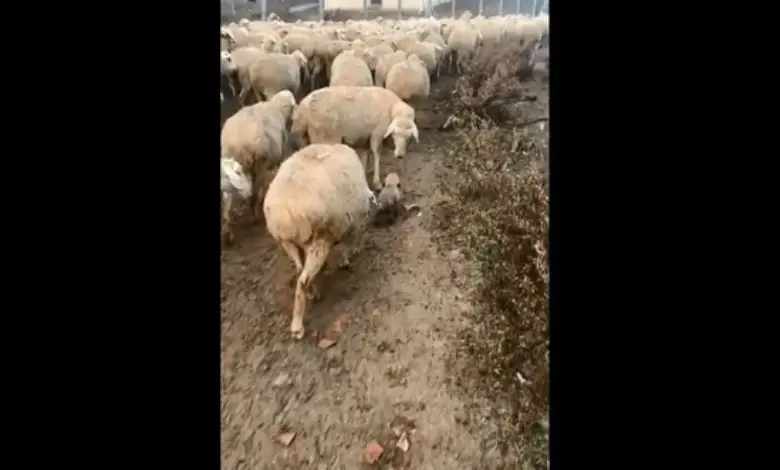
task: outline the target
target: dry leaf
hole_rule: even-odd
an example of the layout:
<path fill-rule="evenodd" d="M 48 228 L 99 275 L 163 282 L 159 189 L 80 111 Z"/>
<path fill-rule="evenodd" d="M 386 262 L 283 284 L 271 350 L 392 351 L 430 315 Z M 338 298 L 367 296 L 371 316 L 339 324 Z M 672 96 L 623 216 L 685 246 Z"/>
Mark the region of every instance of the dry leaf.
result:
<path fill-rule="evenodd" d="M 334 345 L 337 342 L 327 338 L 323 338 L 318 342 L 318 347 L 322 349 L 327 349 Z"/>
<path fill-rule="evenodd" d="M 393 433 L 396 437 L 400 437 L 404 432 L 404 427 L 402 424 L 398 424 L 390 427 Z"/>
<path fill-rule="evenodd" d="M 331 327 L 331 331 L 339 334 L 343 332 L 348 319 L 348 314 L 340 314 L 334 321 Z"/>
<path fill-rule="evenodd" d="M 407 452 L 409 448 L 410 444 L 406 433 L 402 433 L 399 439 L 396 444 L 396 447 L 402 450 L 403 452 Z"/>
<path fill-rule="evenodd" d="M 378 461 L 384 450 L 382 446 L 376 441 L 372 441 L 364 448 L 363 455 L 364 458 L 367 463 L 372 464 Z"/>
<path fill-rule="evenodd" d="M 372 311 L 372 315 L 375 316 L 379 316 L 380 314 L 380 310 L 377 308 L 376 308 Z"/>
<path fill-rule="evenodd" d="M 295 433 L 291 432 L 287 432 L 281 434 L 277 436 L 276 440 L 278 442 L 286 447 L 290 445 L 294 439 L 296 435 Z"/>

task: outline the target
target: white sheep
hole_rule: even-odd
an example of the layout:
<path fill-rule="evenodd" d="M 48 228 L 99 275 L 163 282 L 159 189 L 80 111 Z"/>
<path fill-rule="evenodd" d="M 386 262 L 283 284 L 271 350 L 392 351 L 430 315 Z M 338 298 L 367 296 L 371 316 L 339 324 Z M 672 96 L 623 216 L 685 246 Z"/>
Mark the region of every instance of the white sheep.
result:
<path fill-rule="evenodd" d="M 230 89 L 234 96 L 236 95 L 234 83 L 234 77 L 237 71 L 237 67 L 233 61 L 229 52 L 225 51 L 221 51 L 220 55 L 221 59 L 221 67 L 220 69 L 222 78 L 228 83 Z"/>
<path fill-rule="evenodd" d="M 393 52 L 392 54 L 385 54 L 379 58 L 375 73 L 375 86 L 385 86 L 387 76 L 391 68 L 396 64 L 405 60 L 406 54 L 403 50 Z"/>
<path fill-rule="evenodd" d="M 477 30 L 469 26 L 461 25 L 457 25 L 451 33 L 447 40 L 450 53 L 450 63 L 449 68 L 451 73 L 453 68 L 460 74 L 462 63 L 476 54 L 478 47 L 482 45 L 483 41 L 482 34 Z"/>
<path fill-rule="evenodd" d="M 361 57 L 357 51 L 349 50 L 339 54 L 332 63 L 329 84 L 331 86 L 360 86 L 369 87 L 374 85 L 371 71 L 365 60 Z"/>
<path fill-rule="evenodd" d="M 288 90 L 297 96 L 302 82 L 302 72 L 307 66 L 307 60 L 301 51 L 294 51 L 291 55 L 275 53 L 268 54 L 258 58 L 250 65 L 246 83 L 242 83 L 239 97 L 242 103 L 249 91 L 253 91 L 258 101 L 262 101 L 263 96 L 267 99 L 283 90 Z"/>
<path fill-rule="evenodd" d="M 401 201 L 402 197 L 400 177 L 396 173 L 389 173 L 385 178 L 384 185 L 377 198 L 378 207 L 374 216 L 374 223 L 379 226 L 388 225 L 396 221 L 404 208 Z"/>
<path fill-rule="evenodd" d="M 427 98 L 430 92 L 430 79 L 428 71 L 425 66 L 416 54 L 410 54 L 406 59 L 393 65 L 388 74 L 386 79 L 385 88 L 392 91 L 400 98 L 405 101 L 416 100 Z"/>
<path fill-rule="evenodd" d="M 313 92 L 303 99 L 293 114 L 291 132 L 299 145 L 307 142 L 314 143 L 346 143 L 353 146 L 369 144 L 374 164 L 373 184 L 378 190 L 382 187 L 379 167 L 381 146 L 384 139 L 392 135 L 395 147 L 394 154 L 397 158 L 405 157 L 408 138 L 419 142 L 419 132 L 414 120 L 414 109 L 389 90 L 379 87 L 334 86 L 321 89 Z M 367 162 L 367 152 L 363 152 L 362 161 L 365 168 Z"/>
<path fill-rule="evenodd" d="M 231 60 L 235 67 L 235 74 L 240 87 L 239 96 L 245 96 L 249 91 L 249 71 L 253 63 L 266 55 L 266 51 L 250 46 L 243 46 L 230 51 Z M 242 98 L 241 104 L 245 104 Z"/>
<path fill-rule="evenodd" d="M 246 173 L 250 175 L 253 181 L 250 202 L 255 218 L 258 219 L 262 216 L 259 193 L 267 186 L 273 170 L 282 162 L 287 139 L 286 124 L 296 105 L 294 96 L 290 91 L 284 90 L 275 95 L 268 102 L 261 102 L 241 109 L 225 121 L 221 136 L 221 156 L 236 161 Z M 225 228 L 229 231 L 229 226 Z"/>
<path fill-rule="evenodd" d="M 222 238 L 228 242 L 232 242 L 232 233 L 229 226 L 231 209 L 234 195 L 238 194 L 242 199 L 246 199 L 251 196 L 252 190 L 252 184 L 239 163 L 231 158 L 221 158 L 221 181 L 222 203 Z"/>
<path fill-rule="evenodd" d="M 360 159 L 354 150 L 344 144 L 313 144 L 298 151 L 283 162 L 268 188 L 263 206 L 267 228 L 272 237 L 279 243 L 293 262 L 298 275 L 290 330 L 294 339 L 302 339 L 304 335 L 303 319 L 307 306 L 307 299 L 317 296 L 314 280 L 324 265 L 329 253 L 335 245 L 343 242 L 341 266 L 348 265 L 352 254 L 352 245 L 363 232 L 376 199 L 368 185 Z"/>
<path fill-rule="evenodd" d="M 427 70 L 430 77 L 437 77 L 439 67 L 438 67 L 440 59 L 446 49 L 430 42 L 423 42 L 413 41 L 415 42 L 405 43 L 403 50 L 407 55 L 416 54 Z"/>

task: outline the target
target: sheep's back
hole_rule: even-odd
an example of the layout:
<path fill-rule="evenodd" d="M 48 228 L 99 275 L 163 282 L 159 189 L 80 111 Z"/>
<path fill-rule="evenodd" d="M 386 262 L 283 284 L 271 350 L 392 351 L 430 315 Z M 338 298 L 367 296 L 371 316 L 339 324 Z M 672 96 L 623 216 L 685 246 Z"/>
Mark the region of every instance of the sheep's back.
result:
<path fill-rule="evenodd" d="M 370 69 L 366 61 L 361 58 L 354 55 L 354 53 L 341 53 L 333 62 L 331 66 L 331 74 L 330 85 L 373 86 L 373 80 Z"/>
<path fill-rule="evenodd" d="M 264 211 L 268 231 L 275 239 L 289 241 L 305 246 L 313 237 L 329 239 L 334 244 L 347 235 L 357 222 L 364 219 L 370 210 L 369 189 L 359 157 L 350 147 L 340 144 L 313 144 L 298 151 L 282 163 L 267 191 L 264 202 Z"/>
<path fill-rule="evenodd" d="M 343 140 L 350 144 L 355 144 L 366 139 L 382 120 L 388 118 L 391 107 L 400 99 L 390 91 L 380 87 L 333 86 L 318 90 L 308 95 L 301 103 L 296 113 L 306 113 L 306 118 L 308 125 L 308 134 L 312 143 L 323 142 L 339 143 Z"/>

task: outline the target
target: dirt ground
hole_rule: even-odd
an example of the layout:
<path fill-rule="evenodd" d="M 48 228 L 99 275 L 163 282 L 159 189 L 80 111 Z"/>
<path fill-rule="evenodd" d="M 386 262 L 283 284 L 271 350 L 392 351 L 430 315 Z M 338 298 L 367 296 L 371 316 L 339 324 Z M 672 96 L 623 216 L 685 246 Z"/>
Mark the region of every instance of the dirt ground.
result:
<path fill-rule="evenodd" d="M 363 448 L 376 439 L 386 450 L 374 468 L 399 468 L 452 470 L 505 468 L 499 443 L 494 440 L 495 427 L 482 411 L 499 405 L 452 384 L 454 377 L 466 373 L 469 363 L 452 360 L 452 343 L 459 330 L 471 327 L 469 298 L 453 279 L 467 277 L 471 269 L 457 250 L 443 249 L 434 240 L 433 216 L 435 207 L 448 199 L 439 188 L 450 174 L 439 146 L 453 135 L 432 128 L 440 117 L 420 115 L 421 143 L 412 145 L 406 159 L 396 160 L 386 148 L 382 162 L 382 174 L 396 170 L 403 178 L 407 201 L 421 205 L 421 214 L 388 228 L 370 228 L 364 250 L 355 257 L 349 270 L 338 270 L 333 258 L 317 279 L 323 296 L 305 316 L 306 339 L 296 342 L 288 334 L 294 292 L 288 281 L 293 273 L 293 264 L 267 234 L 264 227 L 242 221 L 235 230 L 236 244 L 222 252 L 222 470 L 251 469 L 363 469 Z M 407 453 L 395 447 L 397 439 L 391 427 L 404 421 L 410 446 Z M 541 95 L 533 107 L 547 108 L 546 86 L 540 81 L 532 85 Z M 277 436 L 286 432 L 296 433 L 288 447 L 276 441 Z M 325 350 L 316 345 L 322 336 L 337 342 Z"/>

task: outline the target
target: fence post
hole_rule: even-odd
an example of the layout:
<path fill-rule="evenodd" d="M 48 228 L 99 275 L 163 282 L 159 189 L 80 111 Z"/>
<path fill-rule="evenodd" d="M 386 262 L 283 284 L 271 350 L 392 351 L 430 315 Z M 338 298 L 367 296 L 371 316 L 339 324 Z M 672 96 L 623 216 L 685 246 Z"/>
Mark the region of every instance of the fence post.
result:
<path fill-rule="evenodd" d="M 516 15 L 520 16 L 520 0 L 516 0 Z"/>
<path fill-rule="evenodd" d="M 367 19 L 368 13 L 368 0 L 363 0 L 362 10 L 364 19 Z"/>
<path fill-rule="evenodd" d="M 319 17 L 322 22 L 324 19 L 324 4 L 325 0 L 318 0 L 318 3 Z"/>
<path fill-rule="evenodd" d="M 500 0 L 499 3 L 499 12 L 498 10 L 499 16 L 503 16 L 503 12 L 504 0 Z"/>
<path fill-rule="evenodd" d="M 536 17 L 537 4 L 538 0 L 534 0 L 531 15 L 531 17 Z"/>
<path fill-rule="evenodd" d="M 455 18 L 456 8 L 456 0 L 452 0 L 451 5 L 451 17 L 454 18 Z"/>
<path fill-rule="evenodd" d="M 399 20 L 402 19 L 402 0 L 398 0 L 397 7 L 398 12 L 398 16 Z"/>
<path fill-rule="evenodd" d="M 484 5 L 483 4 L 484 0 L 479 0 L 479 7 L 478 15 L 483 15 L 483 9 Z"/>
<path fill-rule="evenodd" d="M 266 20 L 267 8 L 267 0 L 261 0 L 261 20 L 264 21 Z"/>

